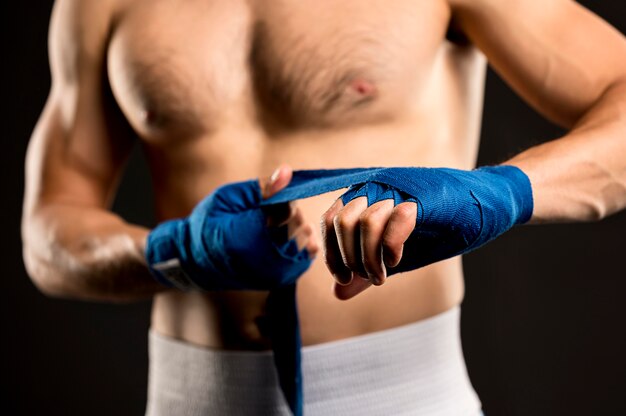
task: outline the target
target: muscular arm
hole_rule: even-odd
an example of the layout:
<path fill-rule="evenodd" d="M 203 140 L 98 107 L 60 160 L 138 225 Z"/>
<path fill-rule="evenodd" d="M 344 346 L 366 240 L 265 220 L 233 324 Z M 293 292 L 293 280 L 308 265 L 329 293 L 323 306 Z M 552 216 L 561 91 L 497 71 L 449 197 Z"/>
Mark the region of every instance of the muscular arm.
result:
<path fill-rule="evenodd" d="M 486 219 L 485 214 L 497 212 L 519 213 L 529 203 L 531 185 L 534 204 L 531 221 L 575 221 L 596 220 L 626 208 L 626 40 L 613 28 L 573 1 L 565 0 L 450 0 L 452 24 L 486 55 L 491 65 L 516 92 L 545 117 L 571 130 L 564 137 L 530 149 L 504 163 L 519 167 L 530 180 L 505 180 L 506 186 L 497 185 L 484 169 L 467 173 L 472 182 L 466 190 L 461 184 L 466 172 L 449 172 L 459 183 L 450 186 L 434 172 L 415 168 L 413 174 L 426 188 L 416 185 L 413 196 L 418 199 L 421 214 L 428 218 L 415 227 L 418 210 L 417 204 L 382 200 L 368 206 L 369 198 L 356 198 L 344 205 L 340 199 L 323 215 L 324 252 L 327 265 L 337 281 L 335 292 L 340 299 L 351 298 L 373 284 L 384 284 L 388 267 L 399 267 L 404 256 L 426 265 L 476 248 L 507 230 L 500 219 Z M 472 224 L 482 224 L 481 236 L 486 228 L 497 231 L 482 240 L 464 234 L 460 250 L 453 249 L 451 237 Z M 500 208 L 482 209 L 509 194 L 512 188 L 517 195 L 523 195 L 521 204 L 507 202 Z M 461 214 L 461 210 L 474 205 L 483 207 L 477 216 Z M 405 243 L 416 248 L 415 242 L 429 242 L 424 246 L 404 254 Z M 426 208 L 431 201 L 450 202 L 449 206 Z M 452 218 L 439 222 L 436 216 L 456 211 Z M 477 193 L 491 188 L 495 190 L 484 199 Z M 496 177 L 513 166 L 496 167 Z M 463 195 L 479 196 L 477 200 L 463 199 Z M 529 218 L 516 218 L 515 223 L 524 222 Z"/>
<path fill-rule="evenodd" d="M 470 40 L 482 50 L 495 70 L 516 92 L 543 115 L 570 130 L 564 137 L 530 149 L 505 162 L 520 167 L 529 177 L 532 184 L 535 203 L 533 221 L 579 221 L 599 219 L 626 208 L 626 39 L 612 27 L 575 2 L 566 0 L 451 0 L 454 21 Z"/>
<path fill-rule="evenodd" d="M 105 48 L 111 14 L 109 1 L 59 0 L 53 11 L 49 41 L 52 87 L 45 108 L 33 133 L 27 155 L 25 197 L 22 224 L 24 262 L 31 277 L 40 289 L 49 295 L 100 300 L 128 300 L 144 297 L 162 289 L 150 276 L 144 257 L 145 239 L 149 230 L 126 223 L 108 210 L 122 169 L 131 148 L 133 135 L 119 114 L 108 89 L 105 73 Z"/>

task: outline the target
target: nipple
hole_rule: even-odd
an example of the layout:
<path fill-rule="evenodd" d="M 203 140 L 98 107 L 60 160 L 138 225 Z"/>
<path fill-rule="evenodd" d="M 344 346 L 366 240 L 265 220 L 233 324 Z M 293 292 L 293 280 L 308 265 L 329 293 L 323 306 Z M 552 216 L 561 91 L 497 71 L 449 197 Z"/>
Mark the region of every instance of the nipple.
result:
<path fill-rule="evenodd" d="M 373 83 L 362 78 L 355 78 L 349 85 L 349 89 L 360 97 L 363 98 L 374 98 L 377 93 L 377 89 Z"/>
<path fill-rule="evenodd" d="M 145 109 L 140 111 L 140 118 L 145 124 L 150 125 L 154 124 L 154 123 L 156 119 L 156 115 L 154 111 Z"/>
<path fill-rule="evenodd" d="M 153 109 L 144 109 L 140 111 L 140 119 L 144 125 L 150 128 L 162 127 L 164 123 L 163 116 L 158 112 Z"/>

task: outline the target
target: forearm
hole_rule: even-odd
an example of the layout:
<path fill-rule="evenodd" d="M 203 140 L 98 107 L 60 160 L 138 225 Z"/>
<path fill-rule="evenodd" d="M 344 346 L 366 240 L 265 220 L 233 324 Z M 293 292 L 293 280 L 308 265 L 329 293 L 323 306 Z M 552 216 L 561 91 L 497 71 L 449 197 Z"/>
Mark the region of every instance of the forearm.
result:
<path fill-rule="evenodd" d="M 163 289 L 152 277 L 147 267 L 144 255 L 146 237 L 149 231 L 144 228 L 125 223 L 121 218 L 105 210 L 101 209 L 58 204 L 50 204 L 31 213 L 23 221 L 23 245 L 25 265 L 35 284 L 45 293 L 52 296 L 109 301 L 128 301 L 147 297 Z"/>
<path fill-rule="evenodd" d="M 626 81 L 612 85 L 605 93 L 578 122 L 569 134 L 559 139 L 532 148 L 518 155 L 504 164 L 519 166 L 528 176 L 532 184 L 534 201 L 533 222 L 580 221 L 598 220 L 626 208 Z"/>

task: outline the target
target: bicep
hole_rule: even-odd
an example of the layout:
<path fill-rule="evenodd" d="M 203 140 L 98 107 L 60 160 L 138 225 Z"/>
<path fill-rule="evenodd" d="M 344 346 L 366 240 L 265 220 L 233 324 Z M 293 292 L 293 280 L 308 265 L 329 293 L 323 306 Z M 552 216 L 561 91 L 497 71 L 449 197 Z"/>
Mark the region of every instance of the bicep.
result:
<path fill-rule="evenodd" d="M 32 135 L 27 154 L 26 168 L 25 213 L 43 204 L 58 203 L 99 207 L 104 207 L 109 204 L 119 174 L 132 146 L 132 134 L 115 103 L 106 82 L 105 55 L 108 26 L 105 10 L 98 10 L 105 2 L 81 2 L 74 0 L 62 0 L 55 5 L 51 22 L 49 47 L 52 78 L 52 88 L 45 107 Z"/>
<path fill-rule="evenodd" d="M 573 1 L 565 0 L 451 0 L 454 21 L 471 41 L 484 52 L 495 71 L 523 98 L 546 117 L 563 126 L 570 127 L 593 105 L 612 84 L 626 76 L 626 41 L 620 33 L 597 16 Z"/>

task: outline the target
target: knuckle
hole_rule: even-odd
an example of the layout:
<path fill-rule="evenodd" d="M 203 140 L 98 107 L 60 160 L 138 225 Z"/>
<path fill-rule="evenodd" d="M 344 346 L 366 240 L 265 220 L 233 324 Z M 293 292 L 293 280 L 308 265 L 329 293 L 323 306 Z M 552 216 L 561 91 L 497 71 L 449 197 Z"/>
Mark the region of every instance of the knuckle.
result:
<path fill-rule="evenodd" d="M 329 216 L 325 216 L 321 218 L 320 225 L 321 232 L 324 237 L 327 235 L 328 230 L 333 228 L 332 227 L 334 226 L 333 222 L 333 218 Z"/>
<path fill-rule="evenodd" d="M 380 218 L 374 217 L 370 215 L 365 215 L 360 221 L 360 229 L 362 233 L 366 235 L 374 233 L 379 233 L 384 226 L 381 221 Z"/>
<path fill-rule="evenodd" d="M 359 221 L 362 230 L 367 231 L 374 230 L 380 228 L 380 224 L 381 220 L 380 216 L 375 212 L 370 212 L 366 211 L 360 216 Z"/>
<path fill-rule="evenodd" d="M 369 208 L 362 213 L 359 217 L 359 221 L 362 228 L 370 230 L 371 229 L 378 229 L 382 227 L 384 221 L 386 224 L 387 215 L 388 211 L 384 205 L 380 204 L 378 205 L 374 205 Z"/>
<path fill-rule="evenodd" d="M 416 205 L 412 203 L 403 203 L 398 205 L 394 208 L 394 209 L 396 216 L 400 218 L 401 219 L 410 219 L 414 214 L 416 208 L 412 205 Z"/>
<path fill-rule="evenodd" d="M 344 229 L 347 228 L 351 228 L 353 225 L 353 220 L 349 217 L 351 216 L 344 214 L 346 213 L 340 213 L 335 216 L 333 220 L 333 223 L 336 228 L 340 228 Z"/>
<path fill-rule="evenodd" d="M 359 223 L 361 230 L 366 231 L 367 231 L 373 228 L 375 224 L 375 221 L 370 214 L 364 213 L 359 218 Z"/>
<path fill-rule="evenodd" d="M 367 208 L 367 212 L 368 211 L 375 215 L 380 214 L 384 214 L 389 208 L 389 204 L 387 204 L 391 202 L 390 200 L 383 200 L 376 202 Z M 392 209 L 393 205 L 391 205 Z"/>

